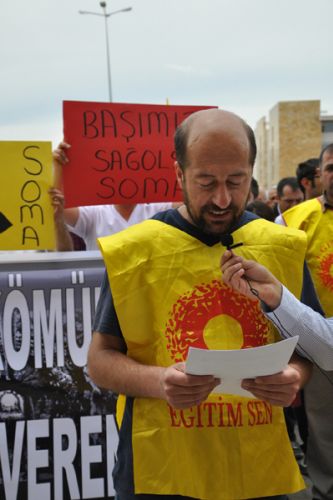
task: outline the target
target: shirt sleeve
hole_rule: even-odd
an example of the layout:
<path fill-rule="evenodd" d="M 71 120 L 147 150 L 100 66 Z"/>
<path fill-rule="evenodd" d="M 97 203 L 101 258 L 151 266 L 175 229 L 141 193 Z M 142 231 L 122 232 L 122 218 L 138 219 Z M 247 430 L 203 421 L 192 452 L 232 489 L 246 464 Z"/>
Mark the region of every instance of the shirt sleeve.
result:
<path fill-rule="evenodd" d="M 73 226 L 67 224 L 68 229 L 85 240 L 89 234 L 93 235 L 96 233 L 95 229 L 96 225 L 95 216 L 95 207 L 91 206 L 87 207 L 83 206 L 79 208 L 79 215 L 76 224 Z"/>
<path fill-rule="evenodd" d="M 105 272 L 101 287 L 99 299 L 97 305 L 93 326 L 93 330 L 97 332 L 123 338 L 120 326 L 117 315 L 114 305 L 109 283 L 108 277 L 106 272 Z"/>
<path fill-rule="evenodd" d="M 273 312 L 265 312 L 265 314 L 277 327 L 284 338 L 299 335 L 298 347 L 298 352 L 302 355 L 315 363 L 324 370 L 333 370 L 333 318 L 326 319 L 320 314 L 298 300 L 287 288 L 283 287 L 282 297 L 280 305 Z"/>

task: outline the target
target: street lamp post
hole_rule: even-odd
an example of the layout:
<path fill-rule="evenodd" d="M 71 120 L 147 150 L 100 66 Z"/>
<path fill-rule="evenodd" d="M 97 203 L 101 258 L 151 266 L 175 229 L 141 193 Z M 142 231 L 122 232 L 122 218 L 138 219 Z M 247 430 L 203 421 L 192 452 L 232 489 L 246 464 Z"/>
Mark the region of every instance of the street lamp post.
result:
<path fill-rule="evenodd" d="M 108 85 L 109 97 L 109 101 L 112 102 L 112 92 L 111 75 L 110 52 L 109 45 L 108 26 L 107 19 L 113 15 L 119 13 L 124 12 L 128 12 L 132 10 L 132 7 L 128 7 L 107 13 L 106 9 L 107 5 L 105 1 L 101 1 L 100 4 L 103 10 L 103 13 L 100 13 L 88 11 L 79 11 L 80 14 L 88 14 L 100 16 L 104 17 L 105 23 L 105 29 L 106 47 L 107 69 Z"/>

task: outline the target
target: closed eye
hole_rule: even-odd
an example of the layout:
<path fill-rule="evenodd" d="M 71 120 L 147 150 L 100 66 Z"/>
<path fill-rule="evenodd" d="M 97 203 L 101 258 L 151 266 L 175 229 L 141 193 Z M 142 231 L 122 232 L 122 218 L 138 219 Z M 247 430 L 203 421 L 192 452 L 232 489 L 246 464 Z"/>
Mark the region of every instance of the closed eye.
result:
<path fill-rule="evenodd" d="M 236 187 L 241 185 L 240 184 L 242 183 L 238 182 L 227 181 L 227 184 L 232 187 Z"/>
<path fill-rule="evenodd" d="M 209 189 L 214 187 L 215 185 L 215 183 L 213 182 L 209 182 L 211 183 L 199 183 L 199 186 L 204 189 Z"/>

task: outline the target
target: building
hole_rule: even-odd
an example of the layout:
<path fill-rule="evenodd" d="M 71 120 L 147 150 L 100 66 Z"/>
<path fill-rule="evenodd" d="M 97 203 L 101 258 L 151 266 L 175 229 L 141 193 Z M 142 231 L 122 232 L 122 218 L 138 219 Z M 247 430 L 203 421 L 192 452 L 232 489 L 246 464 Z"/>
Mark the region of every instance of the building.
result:
<path fill-rule="evenodd" d="M 321 120 L 322 138 L 322 147 L 324 147 L 331 143 L 333 143 L 333 116 L 331 115 L 322 115 L 320 119 Z"/>
<path fill-rule="evenodd" d="M 333 116 L 320 116 L 320 100 L 307 100 L 305 101 L 291 101 L 279 102 L 270 110 L 268 120 L 264 117 L 259 120 L 256 126 L 255 131 L 258 148 L 258 153 L 254 174 L 261 186 L 267 189 L 276 184 L 282 177 L 294 176 L 299 163 L 311 157 L 318 157 L 323 145 L 333 142 Z"/>

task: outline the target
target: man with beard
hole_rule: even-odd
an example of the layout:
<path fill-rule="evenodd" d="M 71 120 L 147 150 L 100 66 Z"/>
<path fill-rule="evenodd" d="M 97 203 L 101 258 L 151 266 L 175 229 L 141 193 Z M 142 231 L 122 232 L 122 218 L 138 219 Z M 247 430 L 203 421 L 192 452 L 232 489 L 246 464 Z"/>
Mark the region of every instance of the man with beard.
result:
<path fill-rule="evenodd" d="M 311 374 L 308 362 L 295 357 L 281 373 L 242 382 L 243 389 L 251 387 L 252 397 L 213 392 L 220 381 L 210 375 L 196 376 L 187 374 L 185 363 L 189 346 L 210 349 L 236 349 L 262 346 L 276 341 L 279 335 L 255 303 L 222 283 L 219 262 L 225 246 L 237 246 L 244 257 L 260 258 L 296 295 L 300 295 L 306 239 L 301 232 L 276 225 L 244 211 L 249 193 L 256 148 L 253 131 L 242 119 L 227 111 L 212 109 L 191 114 L 175 132 L 176 174 L 184 195 L 184 204 L 177 209 L 169 210 L 122 232 L 99 240 L 107 270 L 96 313 L 93 336 L 88 355 L 88 372 L 97 385 L 126 396 L 119 399 L 117 411 L 122 404 L 120 439 L 113 476 L 118 500 L 140 499 L 251 499 L 261 497 L 286 498 L 285 494 L 301 490 L 304 486 L 287 435 L 282 408 L 292 402 L 297 392 Z"/>
<path fill-rule="evenodd" d="M 322 150 L 319 160 L 319 168 L 323 192 L 321 196 L 304 202 L 283 213 L 283 217 L 288 227 L 300 229 L 306 233 L 307 241 L 306 260 L 320 301 L 326 316 L 331 317 L 333 316 L 333 214 L 333 142 Z M 332 389 L 333 377 L 333 371 L 322 371 L 315 366 L 311 383 L 305 388 L 305 404 L 308 423 L 307 459 L 309 474 L 313 482 L 313 499 L 323 499 L 333 498 L 333 428 L 332 424 L 333 412 L 333 393 Z"/>

